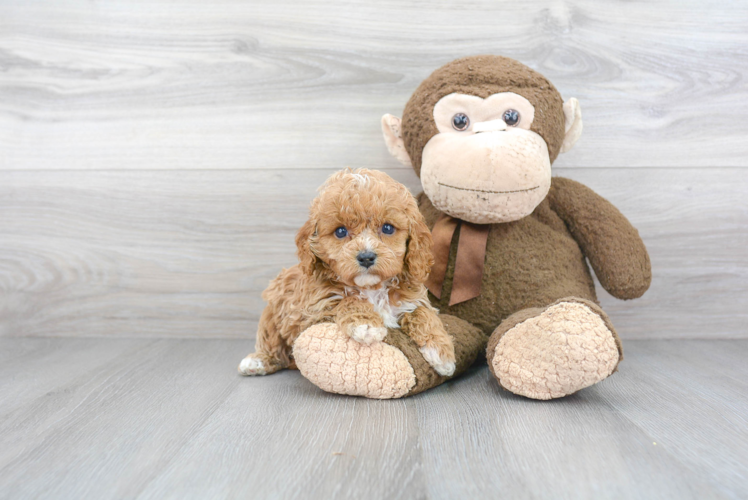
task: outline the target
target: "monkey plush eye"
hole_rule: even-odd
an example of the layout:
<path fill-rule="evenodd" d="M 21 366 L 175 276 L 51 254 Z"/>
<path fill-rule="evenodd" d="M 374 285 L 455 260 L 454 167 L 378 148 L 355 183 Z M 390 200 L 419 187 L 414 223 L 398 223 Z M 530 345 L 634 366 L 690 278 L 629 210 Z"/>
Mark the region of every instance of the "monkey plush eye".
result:
<path fill-rule="evenodd" d="M 505 111 L 502 118 L 508 126 L 516 126 L 520 120 L 520 116 L 519 112 L 513 109 L 508 109 L 510 110 Z"/>
<path fill-rule="evenodd" d="M 463 113 L 458 113 L 453 116 L 452 121 L 453 128 L 459 131 L 463 131 L 467 129 L 470 123 L 470 121 L 467 115 Z"/>
<path fill-rule="evenodd" d="M 342 227 L 337 228 L 334 233 L 336 237 L 340 239 L 345 238 L 348 234 L 348 232 L 346 228 L 341 226 Z"/>
<path fill-rule="evenodd" d="M 389 235 L 394 234 L 395 230 L 394 226 L 388 223 L 385 223 L 381 228 L 383 233 Z"/>

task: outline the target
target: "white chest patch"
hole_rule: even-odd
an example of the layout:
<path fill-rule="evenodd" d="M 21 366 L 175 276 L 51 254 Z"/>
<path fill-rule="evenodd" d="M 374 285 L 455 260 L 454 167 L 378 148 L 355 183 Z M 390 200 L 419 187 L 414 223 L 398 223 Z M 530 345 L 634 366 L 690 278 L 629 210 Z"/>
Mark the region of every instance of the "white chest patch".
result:
<path fill-rule="evenodd" d="M 388 288 L 383 286 L 379 289 L 357 289 L 358 293 L 369 301 L 373 306 L 382 319 L 386 327 L 391 328 L 400 328 L 399 321 L 403 314 L 412 312 L 418 307 L 418 303 L 407 302 L 403 301 L 396 306 L 391 303 L 389 299 Z"/>

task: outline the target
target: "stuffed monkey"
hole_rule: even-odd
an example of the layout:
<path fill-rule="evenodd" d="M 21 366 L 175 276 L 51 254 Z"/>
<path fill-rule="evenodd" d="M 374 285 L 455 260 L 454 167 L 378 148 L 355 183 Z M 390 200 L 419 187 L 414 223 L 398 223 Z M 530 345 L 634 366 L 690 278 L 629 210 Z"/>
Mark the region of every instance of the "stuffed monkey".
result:
<path fill-rule="evenodd" d="M 433 233 L 435 264 L 427 283 L 432 304 L 445 314 L 447 330 L 457 339 L 467 339 L 463 359 L 473 359 L 473 349 L 485 349 L 474 332 L 479 329 L 487 338 L 486 357 L 490 369 L 500 386 L 514 393 L 539 400 L 562 397 L 599 382 L 613 373 L 623 357 L 621 342 L 608 316 L 599 306 L 587 260 L 604 288 L 620 300 L 638 298 L 648 289 L 651 279 L 650 259 L 638 232 L 613 205 L 577 181 L 551 176 L 551 165 L 559 153 L 567 152 L 582 134 L 581 106 L 574 97 L 564 102 L 556 88 L 543 76 L 515 60 L 498 56 L 476 56 L 459 59 L 441 67 L 420 84 L 406 105 L 402 120 L 387 114 L 381 119 L 387 149 L 400 162 L 415 169 L 425 191 L 418 196 L 419 207 Z M 415 378 L 422 381 L 417 391 L 402 391 L 393 397 L 410 395 L 448 380 L 423 368 Z M 425 364 L 418 351 L 403 345 L 397 346 L 414 373 Z M 294 357 L 312 354 L 318 361 L 332 354 L 323 352 L 306 353 L 303 347 Z M 349 345 L 350 339 L 334 340 Z"/>

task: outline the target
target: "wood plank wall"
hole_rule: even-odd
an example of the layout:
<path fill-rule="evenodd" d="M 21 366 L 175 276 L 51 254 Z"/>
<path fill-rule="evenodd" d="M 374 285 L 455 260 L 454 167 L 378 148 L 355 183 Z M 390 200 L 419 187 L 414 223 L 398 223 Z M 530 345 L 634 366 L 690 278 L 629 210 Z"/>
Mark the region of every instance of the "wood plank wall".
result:
<path fill-rule="evenodd" d="M 623 303 L 601 293 L 601 300 L 624 338 L 748 338 L 748 3 L 727 1 L 456 1 L 427 3 L 416 1 L 186 1 L 112 2 L 0 1 L 0 336 L 208 337 L 251 338 L 263 304 L 259 294 L 279 268 L 295 263 L 293 237 L 318 186 L 331 172 L 348 165 L 383 169 L 418 192 L 418 178 L 389 157 L 381 139 L 378 119 L 386 112 L 399 114 L 416 85 L 439 65 L 466 54 L 497 53 L 517 58 L 548 76 L 565 96 L 580 99 L 586 128 L 578 145 L 554 164 L 555 174 L 579 179 L 616 204 L 639 229 L 653 257 L 653 288 L 640 300 Z"/>

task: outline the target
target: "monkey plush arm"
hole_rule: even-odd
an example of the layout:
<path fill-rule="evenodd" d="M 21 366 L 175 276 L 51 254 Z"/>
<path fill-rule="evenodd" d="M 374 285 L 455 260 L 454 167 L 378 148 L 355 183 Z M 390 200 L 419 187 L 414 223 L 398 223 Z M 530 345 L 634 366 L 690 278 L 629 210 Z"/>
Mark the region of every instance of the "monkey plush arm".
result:
<path fill-rule="evenodd" d="M 548 197 L 551 207 L 562 219 L 588 259 L 602 286 L 612 295 L 620 299 L 631 299 L 640 297 L 649 287 L 651 280 L 651 264 L 646 248 L 637 231 L 615 206 L 581 183 L 564 178 L 554 177 Z"/>

